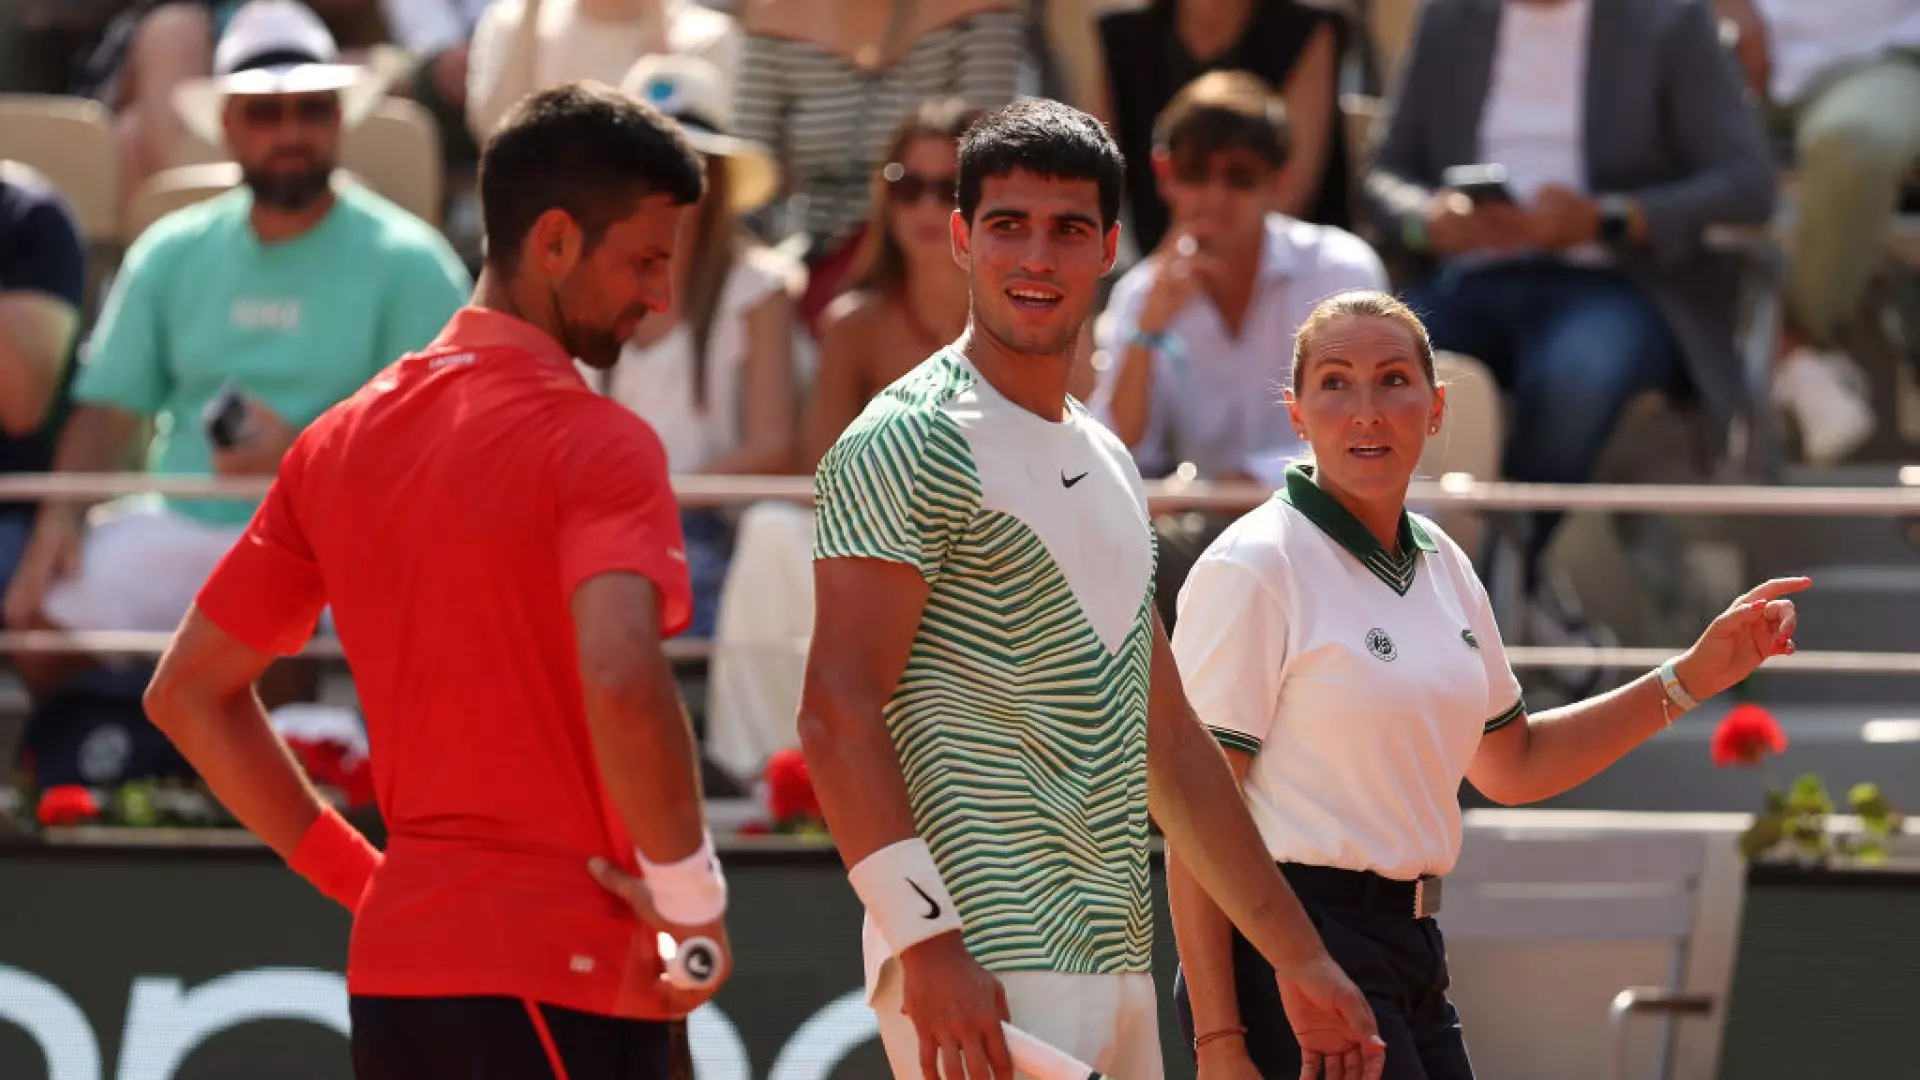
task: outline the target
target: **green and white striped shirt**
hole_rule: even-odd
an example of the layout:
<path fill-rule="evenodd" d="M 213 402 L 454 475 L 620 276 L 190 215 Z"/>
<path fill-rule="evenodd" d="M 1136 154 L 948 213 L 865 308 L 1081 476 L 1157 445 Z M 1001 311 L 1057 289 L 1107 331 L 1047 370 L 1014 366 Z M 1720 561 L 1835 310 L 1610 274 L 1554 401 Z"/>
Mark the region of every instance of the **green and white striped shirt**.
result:
<path fill-rule="evenodd" d="M 822 461 L 816 479 L 815 559 L 868 558 L 914 565 L 931 589 L 906 668 L 884 712 L 903 768 L 914 819 L 958 905 L 969 950 L 989 969 L 1110 973 L 1148 971 L 1150 958 L 1146 728 L 1152 637 L 1153 541 L 1142 482 L 1124 445 L 1075 402 L 1062 422 L 1046 421 L 1004 399 L 957 351 L 936 353 L 874 400 Z M 869 932 L 869 974 L 878 966 Z"/>

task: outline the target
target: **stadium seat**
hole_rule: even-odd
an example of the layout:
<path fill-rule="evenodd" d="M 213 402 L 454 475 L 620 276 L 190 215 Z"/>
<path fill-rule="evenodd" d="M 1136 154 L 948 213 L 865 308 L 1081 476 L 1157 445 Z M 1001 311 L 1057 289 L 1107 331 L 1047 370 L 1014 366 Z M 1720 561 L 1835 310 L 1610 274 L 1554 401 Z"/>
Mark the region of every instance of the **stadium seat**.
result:
<path fill-rule="evenodd" d="M 110 245 L 120 237 L 116 210 L 120 172 L 117 143 L 111 115 L 102 104 L 85 98 L 48 95 L 0 94 L 0 155 L 30 166 L 48 178 L 72 207 L 85 240 L 92 245 Z"/>
<path fill-rule="evenodd" d="M 430 112 L 412 100 L 391 97 L 383 100 L 373 115 L 343 138 L 340 165 L 366 182 L 366 186 L 438 228 L 443 223 L 444 167 L 437 125 Z M 174 156 L 177 165 L 196 165 L 226 161 L 224 149 L 205 142 L 190 134 L 185 135 Z"/>
<path fill-rule="evenodd" d="M 126 242 L 130 245 L 153 223 L 168 214 L 228 190 L 240 182 L 240 167 L 230 162 L 213 162 L 204 164 L 179 166 L 162 171 L 149 179 L 136 194 L 129 209 Z"/>
<path fill-rule="evenodd" d="M 1499 480 L 1504 430 L 1503 402 L 1500 389 L 1491 371 L 1476 359 L 1443 351 L 1435 357 L 1435 374 L 1447 394 L 1445 417 L 1440 435 L 1428 441 L 1417 471 L 1420 478 L 1437 479 L 1449 473 L 1465 473 L 1482 482 Z M 1437 523 L 1472 558 L 1478 559 L 1481 533 L 1476 511 L 1456 510 L 1435 515 Z"/>
<path fill-rule="evenodd" d="M 341 158 L 342 166 L 365 180 L 373 190 L 438 228 L 443 221 L 444 165 L 438 128 L 432 114 L 421 104 L 404 98 L 383 99 L 375 114 L 345 137 Z"/>

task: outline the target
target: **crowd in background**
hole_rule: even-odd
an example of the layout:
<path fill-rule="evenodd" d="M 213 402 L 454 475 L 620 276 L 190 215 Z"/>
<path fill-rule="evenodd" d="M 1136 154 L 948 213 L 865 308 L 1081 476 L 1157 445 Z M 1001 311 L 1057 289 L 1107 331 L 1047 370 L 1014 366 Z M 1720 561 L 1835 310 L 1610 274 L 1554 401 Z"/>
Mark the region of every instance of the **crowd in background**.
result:
<path fill-rule="evenodd" d="M 114 113 L 127 200 L 198 143 L 240 164 L 245 184 L 154 223 L 124 252 L 96 318 L 88 308 L 85 246 L 60 194 L 25 163 L 0 166 L 0 472 L 109 471 L 129 466 L 185 476 L 269 476 L 299 429 L 404 352 L 425 346 L 472 288 L 455 211 L 444 234 L 366 187 L 336 177 L 341 139 L 388 95 L 413 98 L 435 117 L 450 206 L 469 195 L 479 144 L 521 96 L 576 78 L 619 85 L 682 121 L 709 163 L 707 197 L 685 220 L 673 310 L 643 321 L 611 373 L 584 375 L 659 431 L 675 474 L 805 474 L 870 397 L 963 331 L 968 287 L 948 248 L 958 137 L 979 110 L 1037 93 L 1062 98 L 1109 122 L 1128 160 L 1123 257 L 1103 313 L 1089 328 L 1072 391 L 1134 451 L 1145 475 L 1272 482 L 1299 447 L 1276 400 L 1298 324 L 1317 301 L 1344 288 L 1392 288 L 1406 296 L 1444 349 L 1506 402 L 1496 471 L 1507 480 L 1583 483 L 1635 399 L 1659 394 L 1694 416 L 1710 445 L 1751 409 L 1784 414 L 1807 461 L 1842 462 L 1886 417 L 1845 350 L 1920 147 L 1920 0 L 1427 0 L 1391 70 L 1377 119 L 1358 127 L 1341 97 L 1371 64 L 1370 4 L 1269 0 L 753 0 L 726 9 L 690 0 L 384 0 L 372 34 L 287 0 L 177 0 L 129 7 L 77 61 L 70 92 L 100 100 Z M 93 508 L 62 502 L 0 506 L 0 571 L 10 629 L 171 630 L 250 512 L 249 504 L 141 498 Z M 709 753 L 743 778 L 789 741 L 811 604 L 806 511 L 773 505 L 685 512 L 699 636 L 716 642 L 707 711 Z M 1735 348 L 1744 256 L 1715 241 L 1716 229 L 1773 221 L 1790 175 L 1792 281 L 1771 384 L 1756 395 Z M 1477 552 L 1513 582 L 1511 642 L 1593 642 L 1597 633 L 1542 567 L 1556 518 L 1542 514 Z M 348 73 L 319 91 L 219 108 L 218 80 L 242 78 L 263 49 Z M 39 707 L 139 678 L 81 656 L 14 657 Z M 1158 521 L 1166 617 L 1184 569 L 1231 518 L 1187 513 Z M 311 696 L 311 675 L 291 667 L 279 702 Z M 218 445 L 208 413 L 231 410 L 234 439 Z"/>

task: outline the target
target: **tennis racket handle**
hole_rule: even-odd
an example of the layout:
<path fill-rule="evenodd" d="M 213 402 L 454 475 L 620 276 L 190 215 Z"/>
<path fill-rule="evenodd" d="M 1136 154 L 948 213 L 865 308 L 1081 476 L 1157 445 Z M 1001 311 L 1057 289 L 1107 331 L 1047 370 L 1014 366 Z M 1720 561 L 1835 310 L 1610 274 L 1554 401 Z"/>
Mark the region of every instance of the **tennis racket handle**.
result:
<path fill-rule="evenodd" d="M 1061 1050 L 1014 1026 L 1003 1022 L 1003 1030 L 1016 1070 L 1037 1080 L 1103 1080 L 1102 1073 Z"/>
<path fill-rule="evenodd" d="M 671 935 L 661 932 L 656 936 L 666 979 L 673 986 L 688 990 L 704 989 L 712 983 L 718 975 L 721 966 L 720 945 L 710 938 L 698 936 L 677 942 Z"/>

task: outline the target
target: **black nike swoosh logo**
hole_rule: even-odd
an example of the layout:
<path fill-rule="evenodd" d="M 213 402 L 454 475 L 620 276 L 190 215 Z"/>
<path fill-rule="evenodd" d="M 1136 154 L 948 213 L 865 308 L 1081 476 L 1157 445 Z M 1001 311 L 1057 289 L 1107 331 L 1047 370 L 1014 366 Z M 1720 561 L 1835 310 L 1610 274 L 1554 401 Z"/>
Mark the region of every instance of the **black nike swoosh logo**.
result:
<path fill-rule="evenodd" d="M 1069 479 L 1062 470 L 1061 477 L 1061 481 L 1064 487 L 1068 488 L 1072 487 L 1087 476 L 1088 472 L 1083 472 Z"/>
<path fill-rule="evenodd" d="M 941 910 L 937 902 L 916 883 L 910 879 L 906 879 L 909 886 L 928 904 L 928 909 L 924 917 L 929 920 L 937 919 L 941 915 Z"/>

